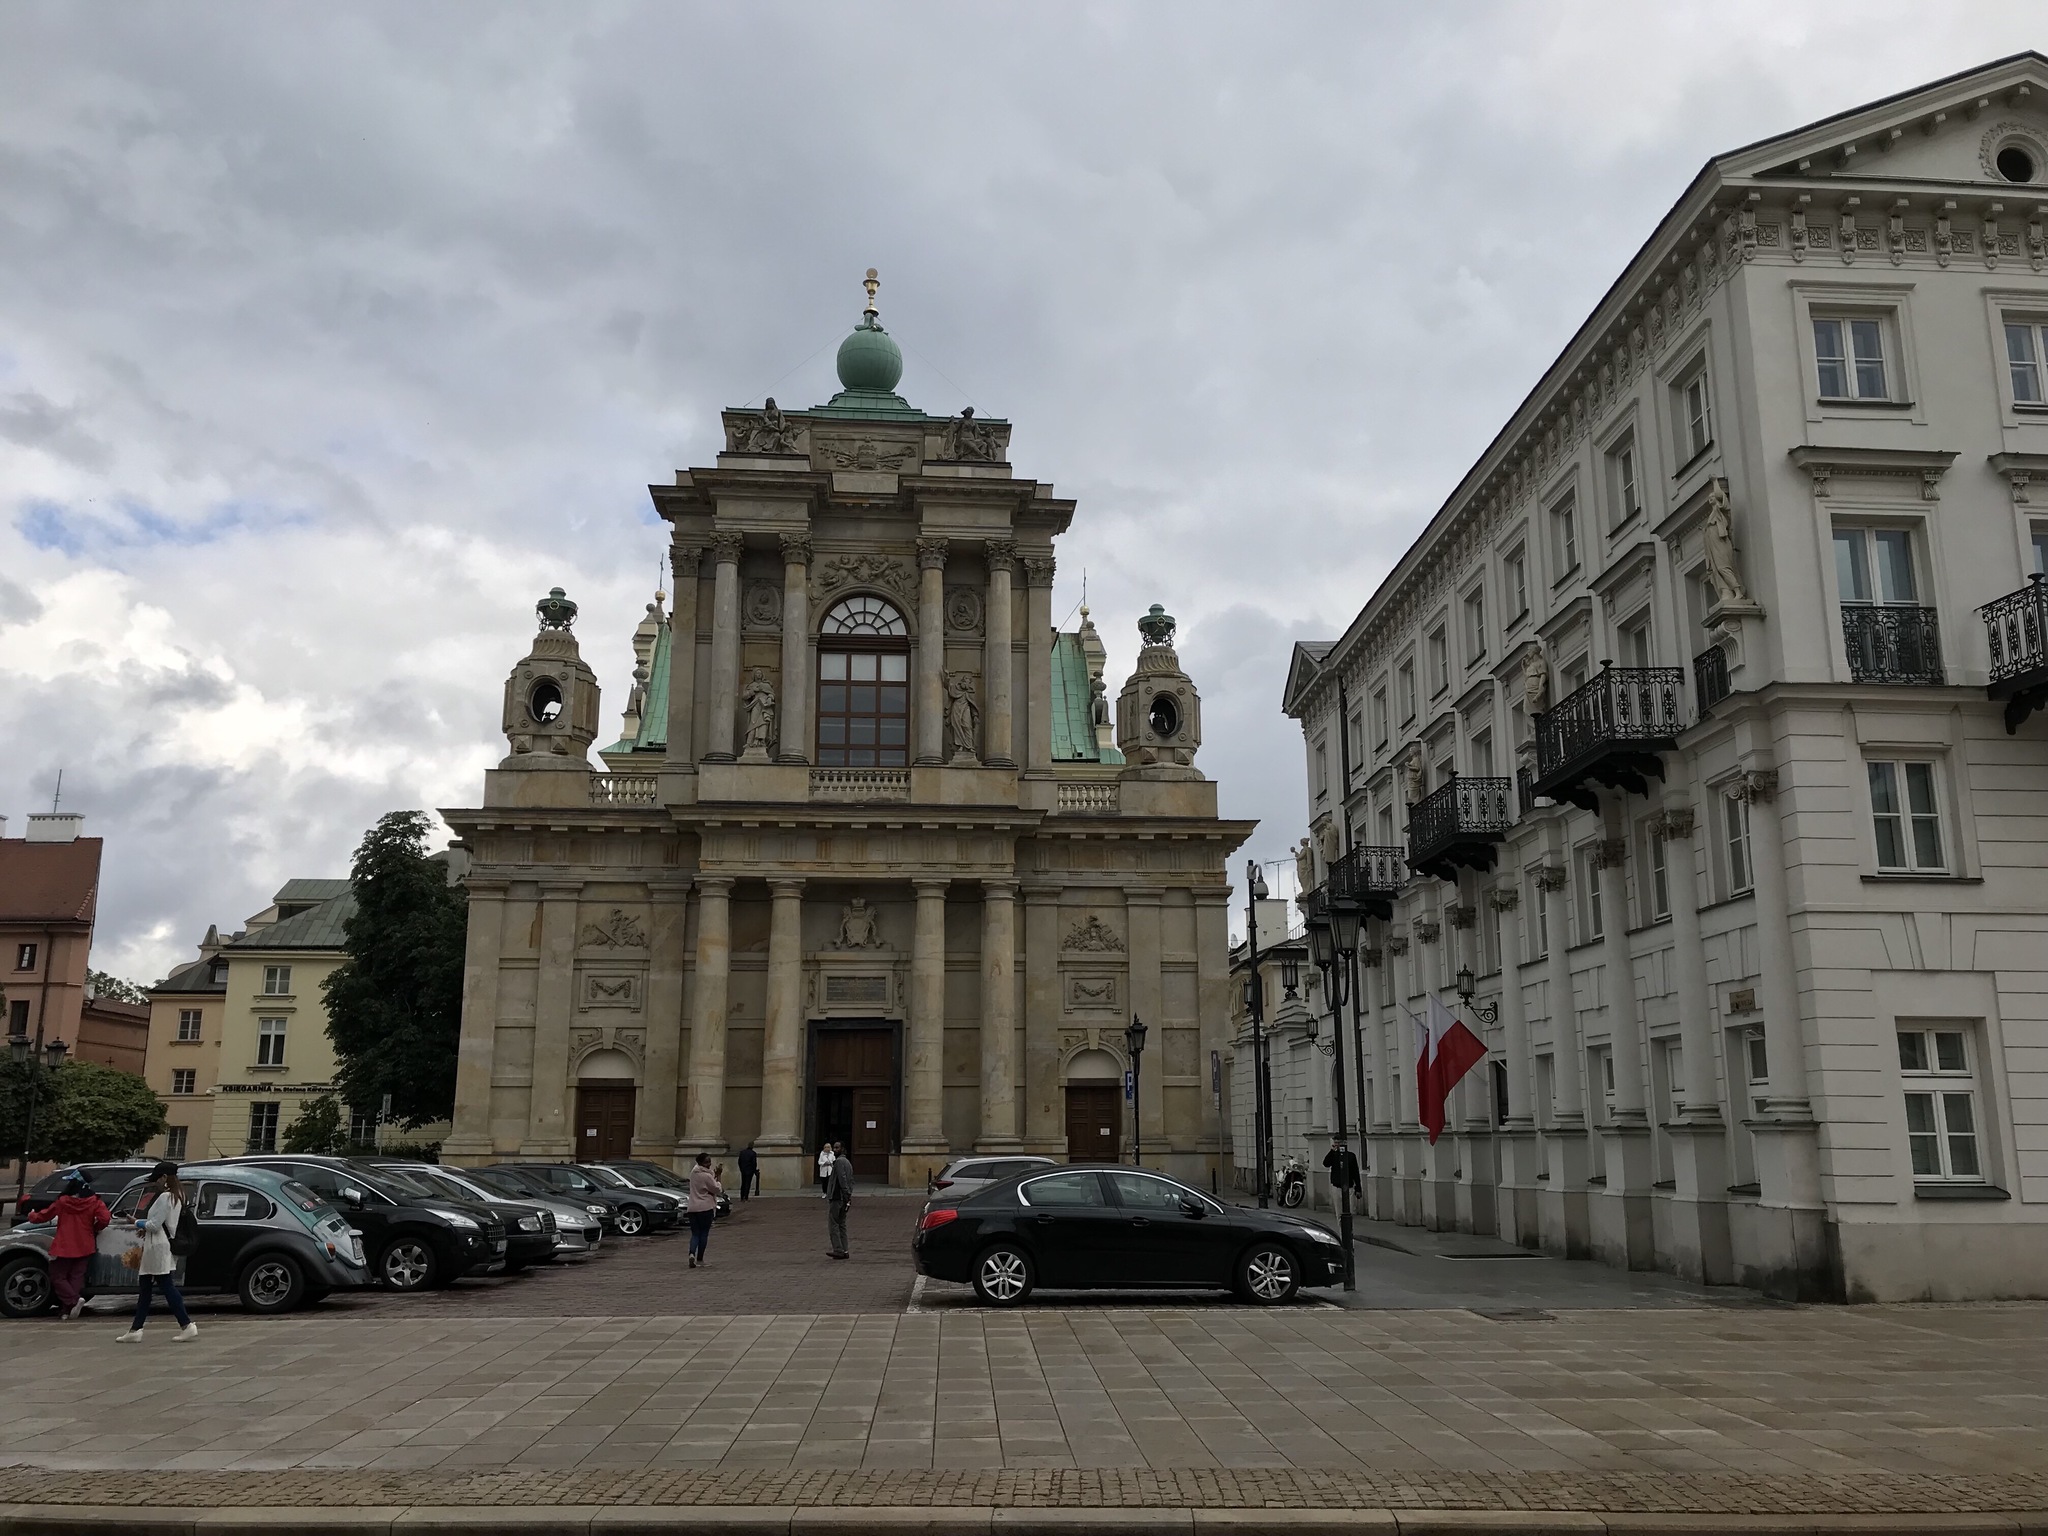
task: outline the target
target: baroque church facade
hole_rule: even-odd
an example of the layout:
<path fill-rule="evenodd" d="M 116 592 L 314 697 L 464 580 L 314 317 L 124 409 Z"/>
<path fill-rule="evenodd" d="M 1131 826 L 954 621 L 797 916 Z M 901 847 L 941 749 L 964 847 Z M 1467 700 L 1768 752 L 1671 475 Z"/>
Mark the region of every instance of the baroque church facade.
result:
<path fill-rule="evenodd" d="M 842 390 L 814 410 L 728 409 L 718 461 L 649 490 L 671 532 L 672 606 L 660 593 L 633 638 L 636 665 L 621 735 L 592 766 L 601 699 L 573 630 L 577 607 L 558 589 L 538 604 L 540 630 L 504 688 L 505 759 L 486 776 L 481 806 L 443 812 L 471 857 L 464 1007 L 451 1161 L 632 1155 L 680 1166 L 697 1152 L 757 1148 L 766 1188 L 800 1187 L 820 1141 L 845 1142 L 860 1175 L 911 1184 L 968 1150 L 1096 1159 L 1130 1156 L 1208 1188 L 1222 1149 L 1221 1063 L 1228 1027 L 1227 862 L 1253 825 L 1218 819 L 1216 786 L 1196 769 L 1201 701 L 1173 649 L 1174 621 L 1156 604 L 1140 621 L 1141 651 L 1112 711 L 1102 675 L 1106 652 L 1083 607 L 1078 631 L 1058 633 L 1052 612 L 1054 545 L 1076 510 L 1049 485 L 1013 474 L 1007 421 L 927 415 L 896 394 L 902 355 L 878 319 L 871 271 L 866 310 L 837 353 Z M 1126 1101 L 1131 1021 L 1144 1024 L 1134 1104 Z"/>

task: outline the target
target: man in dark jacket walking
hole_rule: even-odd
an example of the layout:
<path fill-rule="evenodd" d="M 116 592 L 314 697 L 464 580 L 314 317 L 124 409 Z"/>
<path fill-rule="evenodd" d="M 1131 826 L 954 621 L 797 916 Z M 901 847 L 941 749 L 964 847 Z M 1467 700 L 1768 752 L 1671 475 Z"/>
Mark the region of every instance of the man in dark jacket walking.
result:
<path fill-rule="evenodd" d="M 841 1260 L 849 1258 L 846 1218 L 853 1196 L 851 1164 L 843 1144 L 836 1144 L 834 1161 L 827 1181 L 826 1196 L 828 1215 L 828 1257 Z"/>
<path fill-rule="evenodd" d="M 741 1188 L 740 1197 L 743 1202 L 749 1199 L 751 1189 L 759 1185 L 758 1156 L 753 1143 L 749 1142 L 745 1148 L 738 1154 L 737 1162 L 741 1177 Z"/>

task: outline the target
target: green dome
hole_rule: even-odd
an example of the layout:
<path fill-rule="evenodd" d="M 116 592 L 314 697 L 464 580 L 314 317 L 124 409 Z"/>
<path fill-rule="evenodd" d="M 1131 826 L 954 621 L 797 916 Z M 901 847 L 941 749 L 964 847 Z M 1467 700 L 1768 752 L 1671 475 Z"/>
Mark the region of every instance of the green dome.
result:
<path fill-rule="evenodd" d="M 840 345 L 837 355 L 837 372 L 844 390 L 887 394 L 893 392 L 902 375 L 903 361 L 899 346 L 873 319 L 864 319 Z"/>

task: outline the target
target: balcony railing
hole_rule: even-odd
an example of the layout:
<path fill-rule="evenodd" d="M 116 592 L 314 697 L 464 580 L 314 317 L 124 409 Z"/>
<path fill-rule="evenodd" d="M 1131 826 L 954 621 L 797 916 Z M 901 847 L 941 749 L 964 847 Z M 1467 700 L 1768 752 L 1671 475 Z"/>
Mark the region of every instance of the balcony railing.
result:
<path fill-rule="evenodd" d="M 1524 765 L 1516 771 L 1517 810 L 1519 816 L 1527 816 L 1537 809 L 1538 796 L 1534 786 L 1535 776 L 1533 768 Z"/>
<path fill-rule="evenodd" d="M 1979 609 L 1986 626 L 1991 665 L 1988 697 L 2006 702 L 2005 721 L 2009 735 L 2034 710 L 2048 705 L 2048 575 L 2033 573 L 2027 587 L 1999 598 Z"/>
<path fill-rule="evenodd" d="M 1662 753 L 1673 749 L 1682 725 L 1682 668 L 1616 668 L 1604 663 L 1601 672 L 1536 720 L 1536 793 L 1598 811 L 1592 783 L 1646 795 L 1648 777 L 1663 778 Z"/>
<path fill-rule="evenodd" d="M 1454 774 L 1443 786 L 1409 808 L 1408 863 L 1417 872 L 1455 882 L 1459 867 L 1490 871 L 1497 857 L 1497 849 L 1511 823 L 1512 781 L 1506 777 L 1462 777 Z"/>
<path fill-rule="evenodd" d="M 591 774 L 590 799 L 593 805 L 654 805 L 658 798 L 658 779 L 655 775 Z"/>
<path fill-rule="evenodd" d="M 1716 704 L 1731 694 L 1727 654 L 1722 646 L 1714 645 L 1696 656 L 1693 661 L 1693 669 L 1698 713 L 1703 717 Z"/>
<path fill-rule="evenodd" d="M 866 768 L 829 767 L 811 769 L 809 776 L 810 798 L 814 801 L 849 803 L 905 802 L 910 799 L 911 775 L 908 768 Z"/>
<path fill-rule="evenodd" d="M 1842 607 L 1842 623 L 1852 679 L 1857 682 L 1941 685 L 1946 680 L 1941 658 L 1936 609 L 1923 607 L 1861 604 Z"/>
<path fill-rule="evenodd" d="M 1056 789 L 1056 811 L 1063 814 L 1115 815 L 1120 807 L 1119 785 L 1113 781 L 1060 782 Z"/>
<path fill-rule="evenodd" d="M 1370 915 L 1386 920 L 1392 917 L 1392 904 L 1408 877 L 1405 850 L 1399 847 L 1356 846 L 1340 857 L 1329 868 L 1326 888 L 1332 901 L 1354 901 Z"/>

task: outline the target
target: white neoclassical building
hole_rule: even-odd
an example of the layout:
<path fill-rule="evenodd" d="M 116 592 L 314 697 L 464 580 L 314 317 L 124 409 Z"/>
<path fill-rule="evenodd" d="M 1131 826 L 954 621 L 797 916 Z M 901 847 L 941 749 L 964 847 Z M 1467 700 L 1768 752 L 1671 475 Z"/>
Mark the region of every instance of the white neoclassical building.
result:
<path fill-rule="evenodd" d="M 2026 53 L 1723 155 L 1706 166 L 1340 638 L 1296 650 L 1283 705 L 1305 732 L 1317 878 L 1374 913 L 1363 958 L 1371 1208 L 1401 1222 L 1499 1232 L 1529 1246 L 1809 1297 L 1943 1298 L 2048 1295 L 2048 720 L 2035 711 L 2048 689 L 2048 345 L 2048 58 Z M 1453 990 L 1469 967 L 1493 1062 L 1467 1080 L 1448 1132 L 1433 1149 L 1418 1135 L 1400 1009 Z"/>

